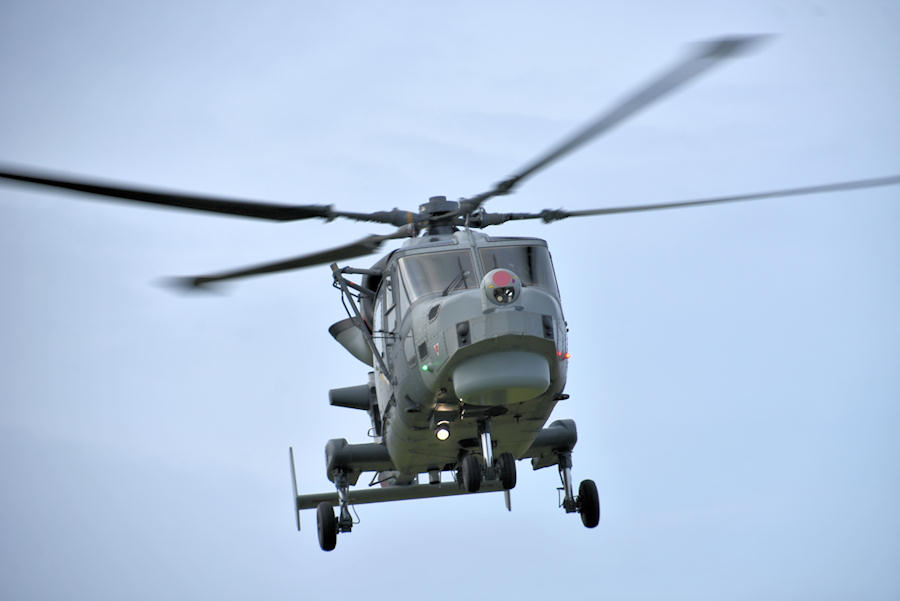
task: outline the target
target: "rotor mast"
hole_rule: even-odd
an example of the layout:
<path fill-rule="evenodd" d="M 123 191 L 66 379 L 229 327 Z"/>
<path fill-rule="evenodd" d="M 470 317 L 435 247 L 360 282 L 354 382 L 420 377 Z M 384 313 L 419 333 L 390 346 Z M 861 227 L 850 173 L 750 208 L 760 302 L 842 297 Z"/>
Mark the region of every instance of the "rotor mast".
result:
<path fill-rule="evenodd" d="M 449 235 L 456 231 L 456 227 L 458 220 L 460 204 L 458 202 L 449 200 L 444 196 L 431 196 L 427 202 L 419 206 L 420 214 L 426 224 L 427 229 L 425 231 L 426 235 Z"/>

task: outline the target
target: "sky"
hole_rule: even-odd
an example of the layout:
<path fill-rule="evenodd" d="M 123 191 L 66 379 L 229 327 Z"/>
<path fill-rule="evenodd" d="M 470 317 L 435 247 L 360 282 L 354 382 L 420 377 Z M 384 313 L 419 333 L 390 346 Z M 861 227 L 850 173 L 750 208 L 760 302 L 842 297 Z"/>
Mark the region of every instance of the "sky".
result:
<path fill-rule="evenodd" d="M 328 389 L 364 383 L 367 369 L 330 338 L 326 327 L 345 316 L 327 267 L 251 279 L 212 295 L 182 296 L 156 285 L 161 276 L 197 274 L 296 255 L 388 230 L 353 222 L 279 224 L 129 206 L 3 185 L 0 197 L 0 596 L 6 599 L 301 599 L 347 598 L 894 599 L 900 596 L 900 402 L 900 187 L 685 210 L 506 225 L 492 233 L 547 238 L 554 259 L 570 335 L 569 398 L 552 415 L 578 421 L 573 475 L 597 481 L 603 515 L 593 531 L 557 508 L 558 475 L 522 462 L 509 514 L 499 493 L 359 507 L 361 522 L 330 554 L 318 550 L 314 512 L 304 512 L 302 533 L 294 526 L 287 456 L 293 445 L 302 492 L 328 491 L 322 451 L 329 438 L 366 442 L 367 416 L 327 405 Z M 579 209 L 698 198 L 899 174 L 900 4 L 884 1 L 556 3 L 153 2 L 6 0 L 0 7 L 0 161 L 186 191 L 364 211 L 416 207 L 431 195 L 470 196 L 488 188 L 684 55 L 692 42 L 735 33 L 776 34 L 764 48 L 721 66 L 489 205 L 492 211 Z"/>

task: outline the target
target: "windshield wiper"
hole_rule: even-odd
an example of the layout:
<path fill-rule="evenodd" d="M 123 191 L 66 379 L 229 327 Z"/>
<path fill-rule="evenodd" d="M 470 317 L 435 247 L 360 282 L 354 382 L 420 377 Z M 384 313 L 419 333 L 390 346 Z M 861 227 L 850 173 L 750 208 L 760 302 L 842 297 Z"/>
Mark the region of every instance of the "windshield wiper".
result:
<path fill-rule="evenodd" d="M 443 291 L 442 296 L 447 296 L 450 292 L 454 290 L 470 275 L 470 271 L 466 270 L 461 270 L 448 285 Z"/>

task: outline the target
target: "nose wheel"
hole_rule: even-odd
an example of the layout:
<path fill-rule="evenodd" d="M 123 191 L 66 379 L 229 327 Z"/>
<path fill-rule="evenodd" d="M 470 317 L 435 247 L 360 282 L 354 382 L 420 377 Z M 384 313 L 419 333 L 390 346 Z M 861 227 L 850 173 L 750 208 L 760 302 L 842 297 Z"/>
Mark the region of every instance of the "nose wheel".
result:
<path fill-rule="evenodd" d="M 468 492 L 473 493 L 477 492 L 480 488 L 483 481 L 483 471 L 481 463 L 477 457 L 471 453 L 463 457 L 460 468 L 462 481 L 463 485 Z"/>
<path fill-rule="evenodd" d="M 516 462 L 514 456 L 508 452 L 504 452 L 497 457 L 494 466 L 495 470 L 504 490 L 510 490 L 515 487 L 517 479 L 516 468 Z"/>
<path fill-rule="evenodd" d="M 474 454 L 467 454 L 460 460 L 459 471 L 460 480 L 467 491 L 473 493 L 479 490 L 484 480 L 490 480 L 499 479 L 503 490 L 508 491 L 515 487 L 517 478 L 516 471 L 516 459 L 510 452 L 504 452 L 495 457 L 493 453 L 493 443 L 491 435 L 491 424 L 489 419 L 479 422 L 479 432 L 481 440 L 482 459 Z"/>

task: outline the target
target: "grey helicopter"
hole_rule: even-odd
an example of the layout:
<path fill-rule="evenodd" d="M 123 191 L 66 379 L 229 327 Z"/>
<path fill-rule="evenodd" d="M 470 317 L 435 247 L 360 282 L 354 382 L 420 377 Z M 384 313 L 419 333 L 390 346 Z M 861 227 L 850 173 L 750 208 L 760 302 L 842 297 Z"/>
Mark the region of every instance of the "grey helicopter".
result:
<path fill-rule="evenodd" d="M 482 205 L 492 198 L 512 194 L 523 181 L 724 61 L 758 46 L 767 36 L 737 36 L 699 44 L 675 64 L 488 191 L 455 201 L 436 195 L 413 211 L 344 212 L 329 205 L 289 205 L 140 188 L 10 166 L 0 166 L 0 177 L 7 182 L 60 189 L 97 197 L 281 222 L 318 218 L 328 221 L 340 218 L 395 226 L 394 232 L 370 235 L 339 247 L 274 262 L 199 276 L 171 278 L 167 283 L 183 289 L 200 289 L 240 278 L 328 264 L 347 316 L 328 328 L 337 342 L 369 368 L 365 383 L 330 390 L 329 404 L 368 413 L 372 442 L 352 444 L 343 438 L 329 440 L 325 446 L 326 475 L 335 488 L 327 493 L 299 494 L 293 448 L 289 449 L 293 505 L 298 531 L 302 510 L 316 509 L 318 541 L 324 551 L 334 550 L 338 534 L 351 532 L 356 522 L 350 508 L 362 504 L 503 491 L 507 509 L 511 509 L 510 492 L 517 483 L 517 462 L 529 459 L 534 470 L 556 466 L 560 476 L 559 505 L 566 513 L 577 513 L 585 527 L 596 528 L 600 519 L 599 489 L 591 478 L 574 484 L 572 454 L 578 438 L 575 422 L 566 418 L 547 423 L 558 402 L 569 398 L 565 391 L 568 364 L 567 323 L 547 241 L 536 238 L 489 236 L 479 230 L 517 220 L 538 220 L 549 223 L 568 218 L 668 209 L 842 191 L 900 184 L 900 175 L 694 200 L 580 210 L 546 209 L 539 212 L 488 213 Z M 406 241 L 367 268 L 338 264 L 379 252 L 386 241 Z M 374 473 L 367 488 L 355 488 L 364 472 Z"/>

